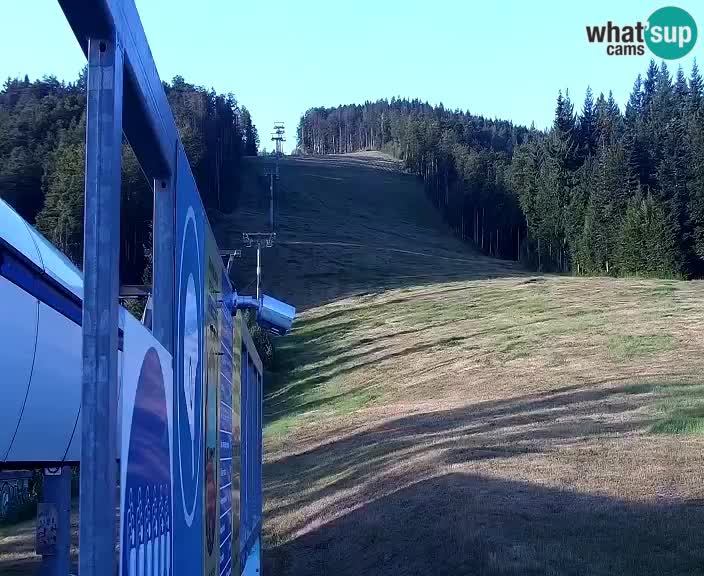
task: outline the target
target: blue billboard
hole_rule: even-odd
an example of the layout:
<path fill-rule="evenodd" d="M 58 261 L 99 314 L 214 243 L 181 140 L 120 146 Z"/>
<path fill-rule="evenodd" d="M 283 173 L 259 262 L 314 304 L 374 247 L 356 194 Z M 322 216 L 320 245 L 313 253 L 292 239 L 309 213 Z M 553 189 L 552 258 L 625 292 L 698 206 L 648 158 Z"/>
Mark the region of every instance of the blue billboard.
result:
<path fill-rule="evenodd" d="M 232 541 L 233 533 L 232 529 L 233 521 L 232 493 L 233 457 L 233 337 L 233 319 L 229 310 L 222 303 L 220 317 L 221 321 L 220 336 L 221 347 L 220 356 L 220 442 L 219 450 L 220 460 L 219 494 L 220 502 L 220 519 L 219 523 L 220 541 L 220 557 L 219 568 L 220 576 L 230 576 L 232 572 Z M 223 274 L 222 283 L 222 294 L 228 294 L 231 290 L 227 277 Z"/>
<path fill-rule="evenodd" d="M 149 331 L 124 310 L 121 310 L 124 339 L 122 370 L 121 419 L 120 490 L 120 568 L 122 576 L 141 576 L 147 574 L 170 576 L 174 573 L 172 561 L 173 538 L 171 459 L 173 441 L 172 412 L 172 358 L 154 339 Z"/>
<path fill-rule="evenodd" d="M 204 281 L 205 271 L 204 230 L 207 220 L 183 149 L 180 145 L 177 161 L 176 206 L 175 318 L 176 322 L 173 407 L 174 417 L 173 485 L 173 561 L 178 574 L 190 575 L 202 573 L 203 535 L 203 491 L 204 431 L 203 422 L 204 320 Z"/>

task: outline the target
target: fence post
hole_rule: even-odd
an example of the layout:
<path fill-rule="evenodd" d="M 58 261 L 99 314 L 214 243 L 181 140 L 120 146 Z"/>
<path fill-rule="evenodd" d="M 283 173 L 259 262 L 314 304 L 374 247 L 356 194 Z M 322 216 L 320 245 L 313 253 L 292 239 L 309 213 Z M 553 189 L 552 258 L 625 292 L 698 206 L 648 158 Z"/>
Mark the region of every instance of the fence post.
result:
<path fill-rule="evenodd" d="M 81 576 L 108 576 L 115 573 L 116 495 L 117 475 L 116 454 L 119 263 L 122 126 L 123 53 L 114 33 L 110 37 L 100 39 L 90 38 L 88 42 L 88 78 L 86 134 L 84 261 L 83 338 L 83 371 L 81 409 L 80 533 L 79 572 Z"/>
<path fill-rule="evenodd" d="M 38 508 L 38 521 L 36 546 L 38 554 L 42 554 L 42 558 L 39 572 L 40 576 L 67 576 L 70 571 L 70 555 L 71 533 L 70 519 L 71 513 L 71 469 L 68 465 L 63 467 L 45 470 L 43 478 L 43 496 Z"/>

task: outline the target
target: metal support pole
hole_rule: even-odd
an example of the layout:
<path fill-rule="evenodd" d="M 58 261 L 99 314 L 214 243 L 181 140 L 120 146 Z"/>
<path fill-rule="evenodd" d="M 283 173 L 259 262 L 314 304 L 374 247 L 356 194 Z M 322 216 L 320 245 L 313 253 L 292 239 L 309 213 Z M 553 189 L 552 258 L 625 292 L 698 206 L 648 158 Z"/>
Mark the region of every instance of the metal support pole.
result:
<path fill-rule="evenodd" d="M 40 576 L 67 576 L 70 572 L 70 556 L 71 534 L 70 520 L 71 510 L 71 469 L 68 465 L 57 469 L 46 470 L 43 479 L 43 501 L 39 507 L 39 515 L 41 520 L 42 512 L 45 512 L 45 517 L 50 525 L 39 528 L 44 531 L 44 536 L 50 539 L 55 535 L 55 542 L 51 546 L 51 550 L 42 551 L 38 549 L 37 553 L 43 553 L 39 572 Z M 51 530 L 51 534 L 46 533 Z"/>
<path fill-rule="evenodd" d="M 274 230 L 274 174 L 270 172 L 270 226 L 272 233 Z"/>
<path fill-rule="evenodd" d="M 103 39 L 90 38 L 88 44 L 88 79 L 86 135 L 84 257 L 83 344 L 82 397 L 81 402 L 80 541 L 79 570 L 80 576 L 104 576 L 115 574 L 116 483 L 117 479 L 116 450 L 119 261 L 122 124 L 123 53 L 114 36 Z"/>
<path fill-rule="evenodd" d="M 175 235 L 175 180 L 171 179 L 158 179 L 154 181 L 154 212 L 153 235 L 153 268 L 152 272 L 153 280 L 152 299 L 153 305 L 152 330 L 155 337 L 169 352 L 173 354 L 173 329 L 175 276 L 174 278 L 175 261 L 174 239 Z"/>
<path fill-rule="evenodd" d="M 261 247 L 260 243 L 257 243 L 257 257 L 256 280 L 256 297 L 258 302 L 260 298 L 260 288 L 261 266 L 260 257 Z"/>

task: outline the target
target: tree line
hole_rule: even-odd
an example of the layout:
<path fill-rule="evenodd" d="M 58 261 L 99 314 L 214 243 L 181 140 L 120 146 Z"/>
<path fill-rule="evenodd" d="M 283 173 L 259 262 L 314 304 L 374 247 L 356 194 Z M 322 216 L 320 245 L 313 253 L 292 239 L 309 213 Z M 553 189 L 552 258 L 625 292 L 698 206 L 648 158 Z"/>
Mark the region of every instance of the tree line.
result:
<path fill-rule="evenodd" d="M 34 81 L 27 79 L 8 79 L 0 92 L 0 196 L 17 210 L 23 218 L 33 224 L 81 268 L 82 262 L 86 102 L 86 72 L 84 68 L 76 81 L 67 83 L 50 76 Z M 188 83 L 179 75 L 164 87 L 206 211 L 232 212 L 236 207 L 240 188 L 240 166 L 242 156 L 257 154 L 259 140 L 256 128 L 247 109 L 239 104 L 233 94 L 220 94 Z M 122 157 L 121 257 L 120 270 L 122 283 L 141 283 L 149 274 L 153 201 L 152 190 L 129 146 L 125 141 Z"/>
<path fill-rule="evenodd" d="M 327 108 L 312 108 L 303 115 L 298 126 L 298 148 L 301 153 L 316 154 L 342 153 L 374 149 L 388 152 L 405 161 L 406 168 L 424 179 L 428 194 L 455 233 L 494 257 L 519 260 L 539 270 L 585 274 L 632 275 L 672 277 L 699 277 L 704 276 L 704 87 L 696 62 L 687 76 L 681 67 L 673 76 L 665 63 L 651 61 L 643 76 L 639 75 L 623 110 L 611 93 L 595 97 L 589 88 L 577 112 L 568 92 L 558 94 L 553 125 L 547 130 L 538 130 L 425 103 L 418 100 L 396 99 Z"/>

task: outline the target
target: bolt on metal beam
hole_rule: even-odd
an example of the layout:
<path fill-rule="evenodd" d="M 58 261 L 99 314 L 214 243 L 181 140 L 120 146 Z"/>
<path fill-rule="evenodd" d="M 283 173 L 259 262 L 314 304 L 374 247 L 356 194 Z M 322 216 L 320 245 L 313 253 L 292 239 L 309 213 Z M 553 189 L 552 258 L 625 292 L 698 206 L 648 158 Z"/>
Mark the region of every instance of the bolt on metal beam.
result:
<path fill-rule="evenodd" d="M 172 355 L 174 351 L 173 339 L 174 313 L 175 267 L 175 237 L 176 233 L 175 214 L 175 192 L 174 179 L 156 179 L 153 186 L 154 196 L 153 248 L 153 290 L 152 301 L 153 305 L 152 326 L 153 335 Z"/>

